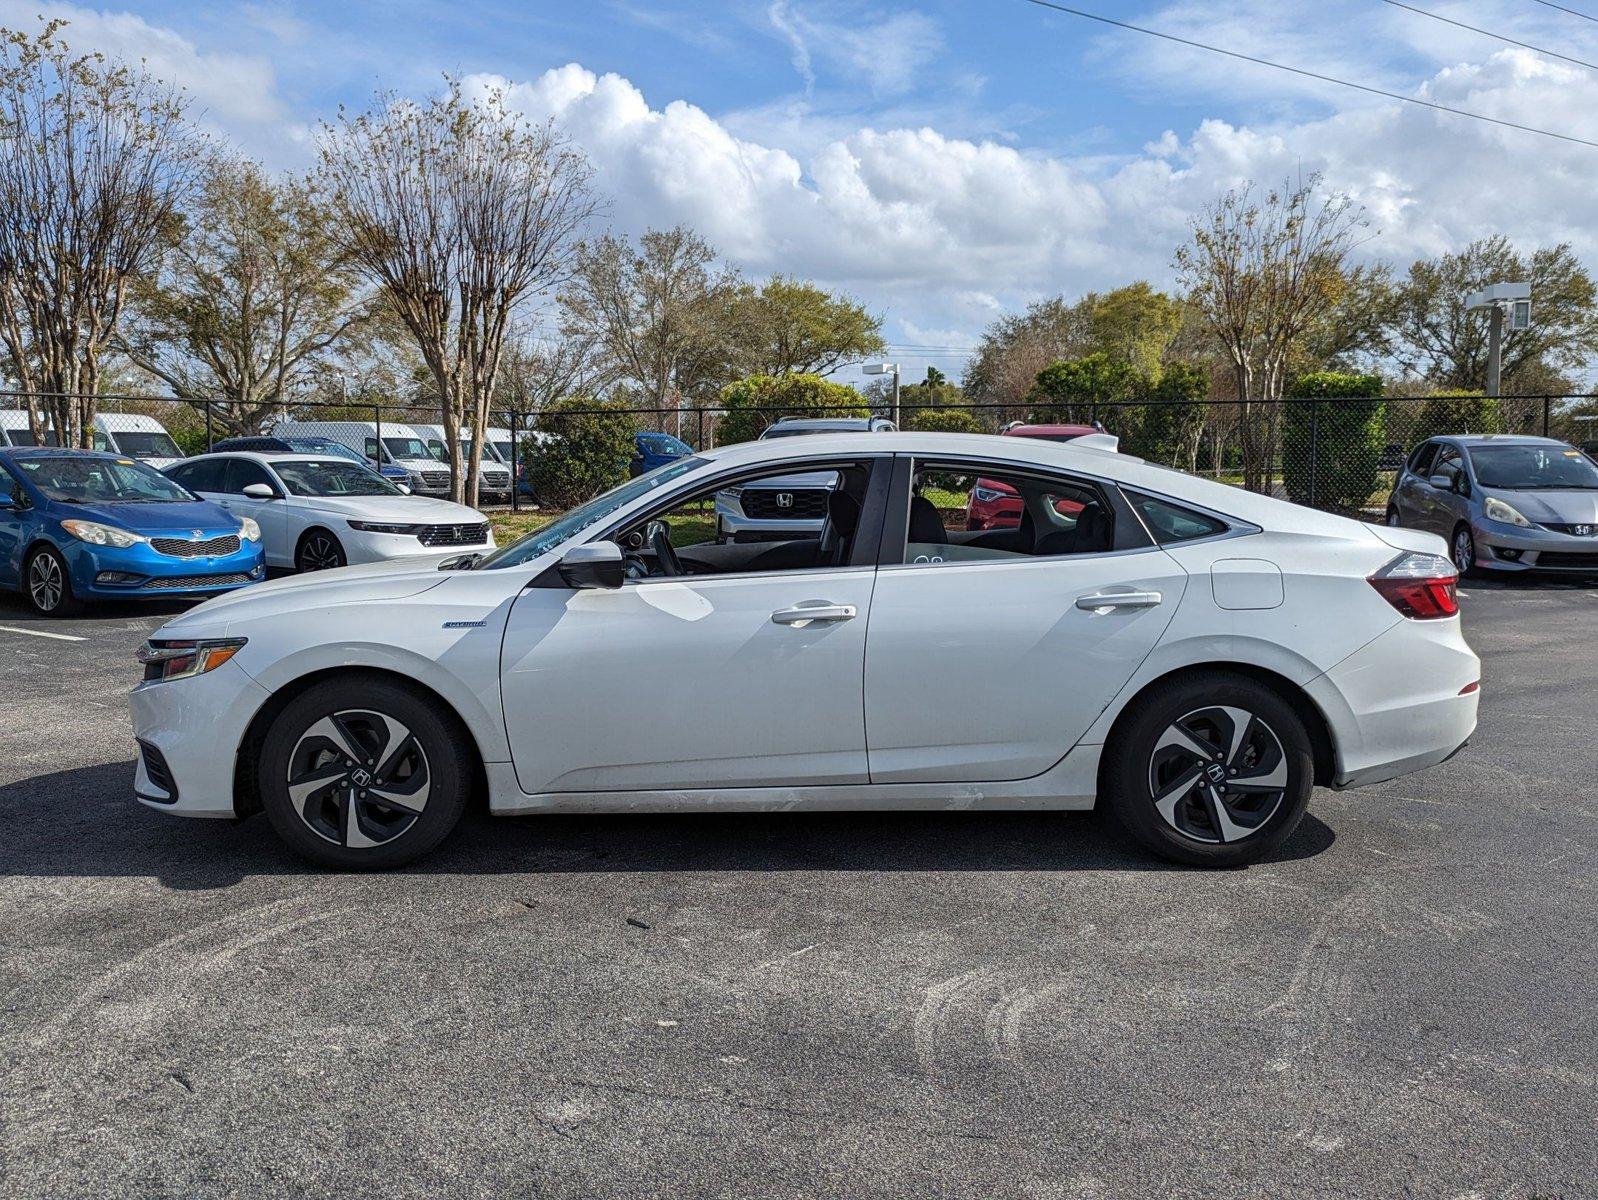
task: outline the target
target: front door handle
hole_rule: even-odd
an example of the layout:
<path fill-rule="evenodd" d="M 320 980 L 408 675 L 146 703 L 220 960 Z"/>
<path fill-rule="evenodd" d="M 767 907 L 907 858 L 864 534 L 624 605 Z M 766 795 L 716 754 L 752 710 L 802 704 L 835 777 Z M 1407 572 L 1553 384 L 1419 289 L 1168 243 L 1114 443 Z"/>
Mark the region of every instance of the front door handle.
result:
<path fill-rule="evenodd" d="M 835 604 L 824 601 L 807 601 L 794 606 L 773 612 L 771 619 L 774 624 L 789 626 L 803 626 L 813 622 L 831 623 L 852 620 L 857 616 L 857 606 L 848 604 Z"/>
<path fill-rule="evenodd" d="M 1101 612 L 1117 608 L 1149 608 L 1157 606 L 1162 603 L 1163 597 L 1159 591 L 1137 592 L 1096 593 L 1078 597 L 1075 602 L 1077 608 L 1090 611 Z"/>

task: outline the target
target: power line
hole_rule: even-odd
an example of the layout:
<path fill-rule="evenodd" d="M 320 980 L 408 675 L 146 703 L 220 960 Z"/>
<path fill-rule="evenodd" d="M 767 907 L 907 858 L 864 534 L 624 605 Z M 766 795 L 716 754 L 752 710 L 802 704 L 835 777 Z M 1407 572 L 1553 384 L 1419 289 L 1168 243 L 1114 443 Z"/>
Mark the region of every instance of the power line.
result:
<path fill-rule="evenodd" d="M 1027 3 L 1217 54 L 1399 101 L 1500 126 L 1598 149 L 1598 142 L 1574 136 L 1529 126 L 1397 93 L 1207 44 L 1190 39 L 1073 8 L 1047 0 L 1023 0 Z"/>
<path fill-rule="evenodd" d="M 1533 0 L 1533 2 L 1544 5 L 1546 7 L 1557 10 L 1582 19 L 1598 23 L 1598 17 L 1555 3 L 1550 0 Z"/>
<path fill-rule="evenodd" d="M 1549 50 L 1441 15 L 1398 0 L 1382 0 L 1392 6 L 1487 37 L 1598 72 L 1598 64 Z"/>

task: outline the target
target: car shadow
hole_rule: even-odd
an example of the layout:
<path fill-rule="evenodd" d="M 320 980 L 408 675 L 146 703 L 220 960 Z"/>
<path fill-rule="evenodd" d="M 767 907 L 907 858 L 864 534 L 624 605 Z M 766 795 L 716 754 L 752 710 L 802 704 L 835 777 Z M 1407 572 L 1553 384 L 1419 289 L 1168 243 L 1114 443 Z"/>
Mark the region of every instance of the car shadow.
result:
<path fill-rule="evenodd" d="M 70 634 L 78 621 L 102 619 L 122 620 L 149 617 L 170 617 L 178 615 L 199 603 L 204 598 L 179 596 L 147 599 L 140 598 L 97 600 L 86 603 L 78 616 L 70 617 L 40 616 L 20 593 L 0 589 L 0 621 L 10 624 L 37 624 L 41 629 Z"/>
<path fill-rule="evenodd" d="M 1185 871 L 1146 854 L 1104 813 L 979 811 L 549 815 L 497 818 L 473 810 L 444 845 L 404 872 L 425 875 L 702 871 Z M 87 767 L 36 776 L 0 788 L 0 877 L 154 877 L 178 891 L 227 888 L 251 876 L 321 874 L 292 853 L 260 816 L 243 822 L 179 819 L 146 808 L 132 799 L 132 762 Z M 1336 840 L 1331 828 L 1311 814 L 1267 861 L 1289 861 L 1319 856 Z"/>

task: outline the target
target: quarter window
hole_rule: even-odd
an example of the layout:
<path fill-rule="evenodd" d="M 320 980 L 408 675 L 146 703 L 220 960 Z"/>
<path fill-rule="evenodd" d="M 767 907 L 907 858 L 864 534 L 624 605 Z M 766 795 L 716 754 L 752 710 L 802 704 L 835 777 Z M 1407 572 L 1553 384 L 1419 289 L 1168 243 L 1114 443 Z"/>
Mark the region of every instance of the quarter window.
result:
<path fill-rule="evenodd" d="M 1167 545 L 1219 535 L 1227 531 L 1228 527 L 1223 521 L 1165 500 L 1133 491 L 1122 489 L 1160 545 Z"/>

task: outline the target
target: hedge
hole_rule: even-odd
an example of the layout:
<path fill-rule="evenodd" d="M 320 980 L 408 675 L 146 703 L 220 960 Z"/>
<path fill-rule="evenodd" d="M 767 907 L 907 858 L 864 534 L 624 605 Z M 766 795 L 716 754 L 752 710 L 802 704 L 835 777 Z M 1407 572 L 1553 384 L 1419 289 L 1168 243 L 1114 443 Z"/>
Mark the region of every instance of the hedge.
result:
<path fill-rule="evenodd" d="M 1282 406 L 1282 479 L 1287 495 L 1296 502 L 1334 511 L 1357 512 L 1365 506 L 1380 481 L 1379 467 L 1385 436 L 1385 402 L 1380 399 L 1384 385 L 1378 376 L 1325 371 L 1300 376 L 1289 391 L 1293 399 Z"/>

